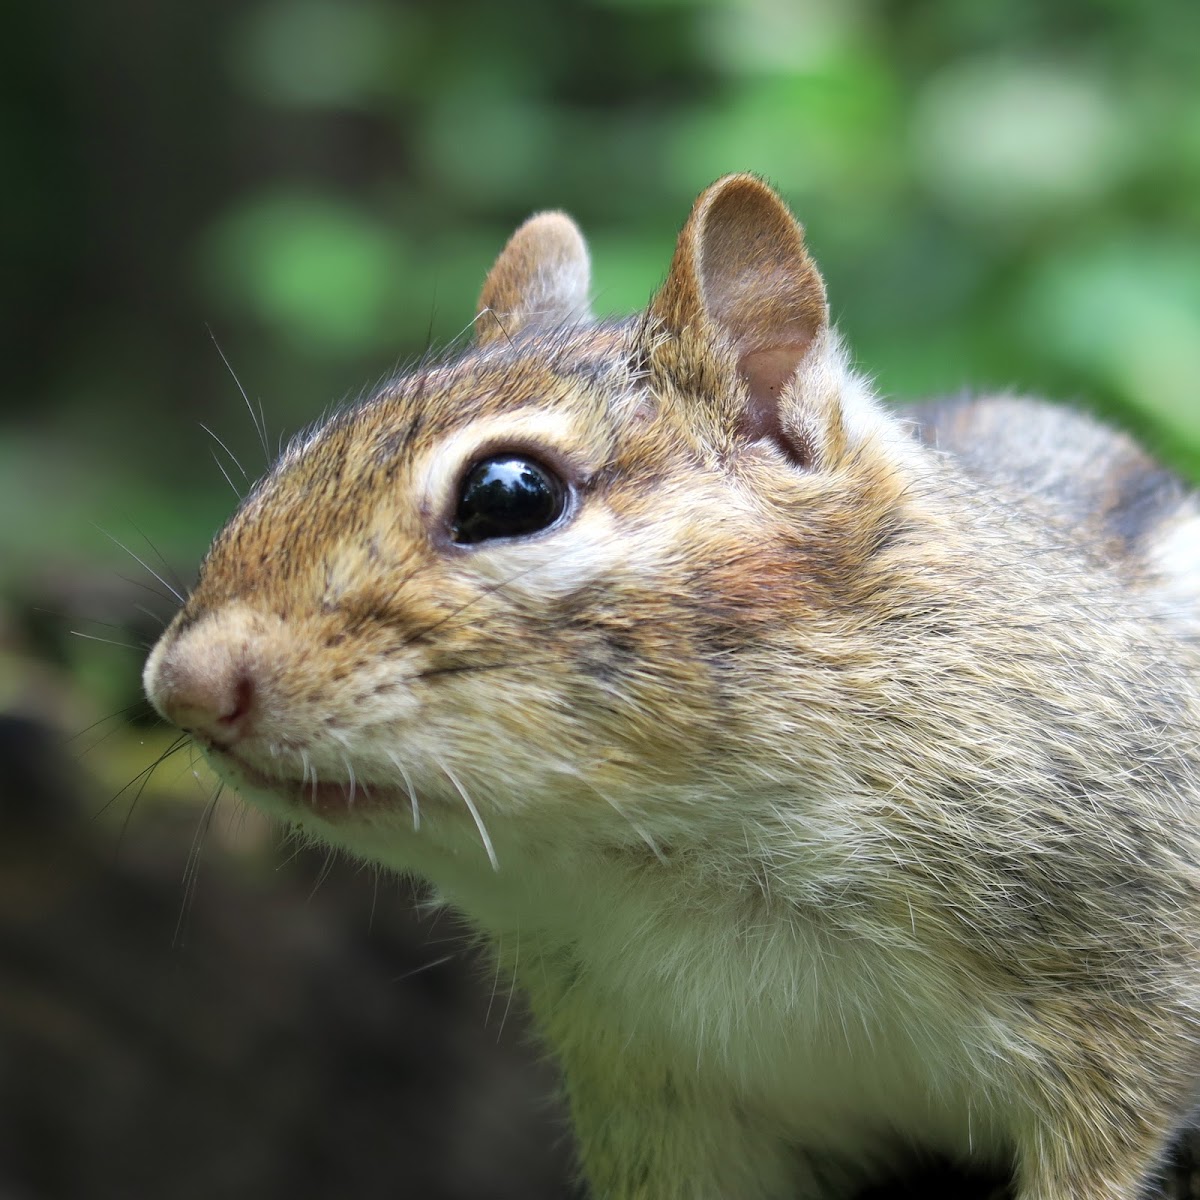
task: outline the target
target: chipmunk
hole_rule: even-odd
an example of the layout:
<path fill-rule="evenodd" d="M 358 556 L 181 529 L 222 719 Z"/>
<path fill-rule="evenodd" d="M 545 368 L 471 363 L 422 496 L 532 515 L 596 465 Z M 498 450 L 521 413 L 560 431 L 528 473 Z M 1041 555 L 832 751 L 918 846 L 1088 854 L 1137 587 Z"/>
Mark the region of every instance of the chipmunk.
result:
<path fill-rule="evenodd" d="M 1200 502 L 1124 436 L 1079 415 L 1020 398 L 962 399 L 898 415 L 880 405 L 831 327 L 824 285 L 786 204 L 755 175 L 723 177 L 696 200 L 663 285 L 642 315 L 611 322 L 590 316 L 588 249 L 568 216 L 544 212 L 517 229 L 484 283 L 472 344 L 456 357 L 424 365 L 294 442 L 214 541 L 194 590 L 147 660 L 144 686 L 157 711 L 193 737 L 221 776 L 280 820 L 365 860 L 421 876 L 486 935 L 521 985 L 562 1069 L 584 1172 L 597 1200 L 826 1200 L 854 1195 L 911 1147 L 1010 1170 L 1017 1200 L 1134 1200 L 1197 1098 L 1200 1036 Z"/>

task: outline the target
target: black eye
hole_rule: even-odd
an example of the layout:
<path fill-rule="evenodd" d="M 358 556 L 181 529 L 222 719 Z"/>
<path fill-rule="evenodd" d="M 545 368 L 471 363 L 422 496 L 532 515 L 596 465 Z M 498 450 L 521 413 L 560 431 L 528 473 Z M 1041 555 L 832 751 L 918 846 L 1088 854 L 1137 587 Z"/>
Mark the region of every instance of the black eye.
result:
<path fill-rule="evenodd" d="M 454 542 L 472 544 L 498 538 L 513 538 L 544 530 L 556 522 L 565 510 L 568 492 L 564 482 L 539 463 L 516 454 L 504 454 L 481 460 L 469 470 L 462 482 L 451 534 Z"/>

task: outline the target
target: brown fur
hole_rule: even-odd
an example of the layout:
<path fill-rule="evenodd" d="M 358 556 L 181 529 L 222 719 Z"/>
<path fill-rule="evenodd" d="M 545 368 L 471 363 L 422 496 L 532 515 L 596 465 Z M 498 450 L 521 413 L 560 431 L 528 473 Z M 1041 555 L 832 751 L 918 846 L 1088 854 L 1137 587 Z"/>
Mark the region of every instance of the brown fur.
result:
<path fill-rule="evenodd" d="M 483 290 L 477 344 L 454 361 L 421 369 L 291 448 L 214 543 L 195 591 L 147 664 L 147 691 L 163 712 L 195 727 L 218 769 L 276 814 L 351 852 L 426 876 L 496 941 L 499 958 L 522 980 L 566 1075 L 584 1164 L 598 1198 L 846 1196 L 883 1167 L 896 1144 L 1014 1165 L 1019 1200 L 1131 1200 L 1190 1107 L 1200 1064 L 1200 648 L 1196 502 L 1120 434 L 1031 401 L 977 400 L 916 413 L 922 439 L 874 402 L 829 329 L 823 287 L 787 208 L 755 177 L 731 176 L 706 191 L 683 230 L 665 286 L 641 318 L 602 326 L 579 316 L 587 250 L 561 214 L 537 216 L 514 235 Z M 510 543 L 455 546 L 447 533 L 464 471 L 499 449 L 535 456 L 570 484 L 574 505 L 559 526 Z M 219 733 L 238 684 L 254 697 L 235 740 Z"/>

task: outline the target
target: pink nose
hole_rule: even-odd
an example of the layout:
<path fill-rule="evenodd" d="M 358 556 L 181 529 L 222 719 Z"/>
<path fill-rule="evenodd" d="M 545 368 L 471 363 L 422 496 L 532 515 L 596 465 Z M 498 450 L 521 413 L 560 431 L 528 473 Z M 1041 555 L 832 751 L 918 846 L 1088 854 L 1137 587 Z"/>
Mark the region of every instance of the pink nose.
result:
<path fill-rule="evenodd" d="M 252 670 L 246 661 L 245 648 L 210 644 L 202 647 L 184 637 L 171 648 L 160 662 L 148 686 L 149 697 L 160 713 L 178 727 L 220 747 L 230 747 L 246 735 L 253 725 L 259 704 L 258 687 Z"/>

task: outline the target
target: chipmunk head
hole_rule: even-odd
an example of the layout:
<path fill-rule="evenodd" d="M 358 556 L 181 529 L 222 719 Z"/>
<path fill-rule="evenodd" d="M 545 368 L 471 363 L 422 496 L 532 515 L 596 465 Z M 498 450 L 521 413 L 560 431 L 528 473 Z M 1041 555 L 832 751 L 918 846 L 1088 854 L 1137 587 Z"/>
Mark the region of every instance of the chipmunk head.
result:
<path fill-rule="evenodd" d="M 540 837 L 669 838 L 697 821 L 688 796 L 737 777 L 738 745 L 760 737 L 753 701 L 778 686 L 767 666 L 802 625 L 810 638 L 843 626 L 860 600 L 862 556 L 890 509 L 877 462 L 910 452 L 848 370 L 829 323 L 824 288 L 792 214 L 757 177 L 725 177 L 702 194 L 682 231 L 667 279 L 643 315 L 618 323 L 595 322 L 587 312 L 588 254 L 575 224 L 558 212 L 533 216 L 506 245 L 483 287 L 473 344 L 458 357 L 421 367 L 292 445 L 215 540 L 194 591 L 149 658 L 144 685 L 158 712 L 197 738 L 219 773 L 275 811 L 357 846 L 374 837 L 469 839 Z"/>

